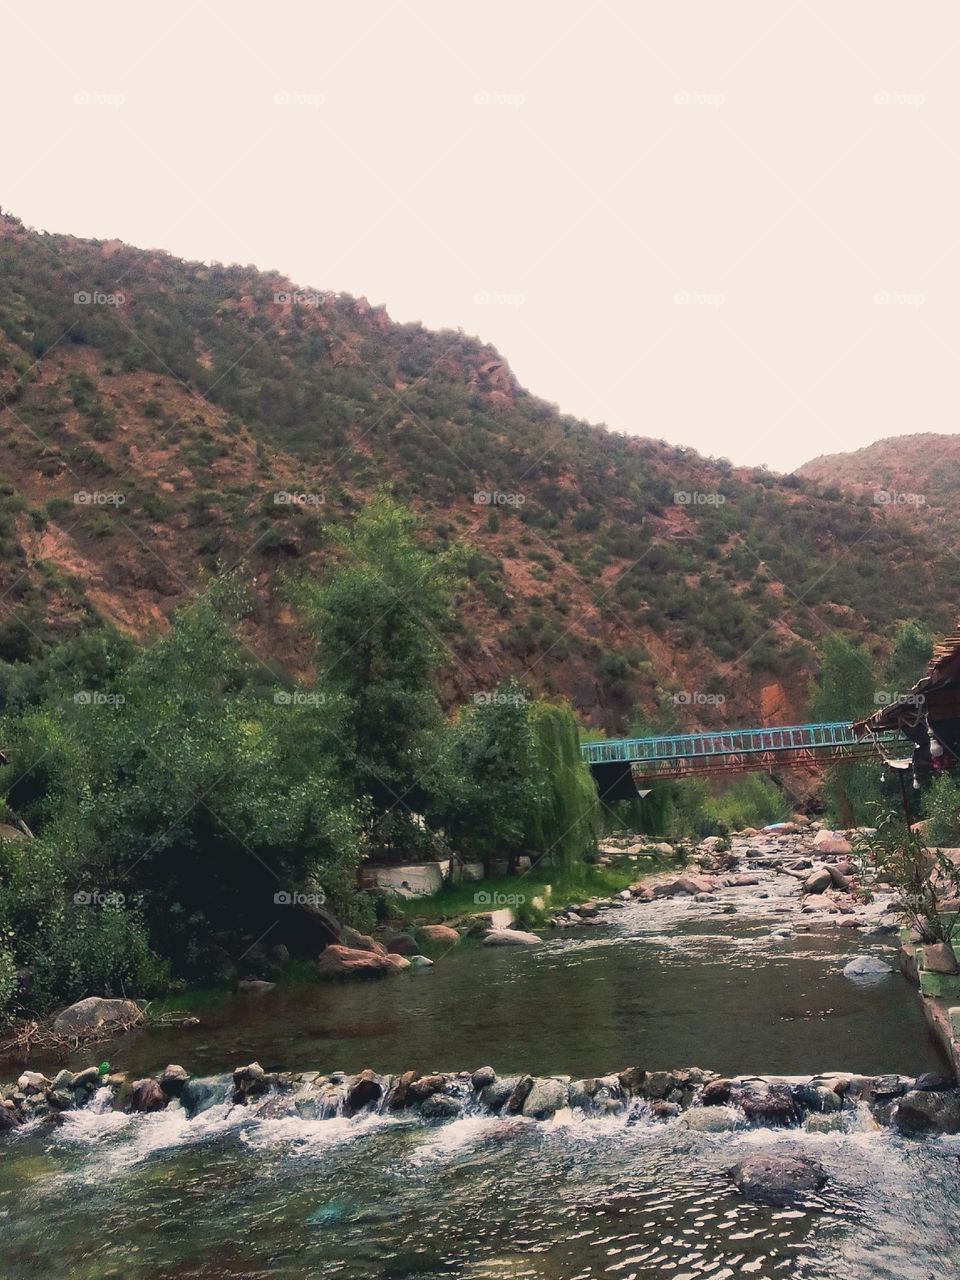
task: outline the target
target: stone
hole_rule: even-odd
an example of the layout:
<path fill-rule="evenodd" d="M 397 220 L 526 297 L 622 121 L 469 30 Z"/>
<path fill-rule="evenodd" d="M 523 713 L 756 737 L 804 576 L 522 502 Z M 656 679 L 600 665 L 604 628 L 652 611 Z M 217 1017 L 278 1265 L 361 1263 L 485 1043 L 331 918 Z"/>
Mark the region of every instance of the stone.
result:
<path fill-rule="evenodd" d="M 137 1081 L 132 1085 L 130 1097 L 131 1107 L 134 1112 L 152 1112 L 161 1110 L 167 1106 L 169 1099 L 156 1079 L 149 1077 Z"/>
<path fill-rule="evenodd" d="M 503 1109 L 509 1114 L 520 1114 L 527 1099 L 534 1086 L 534 1077 L 527 1075 L 518 1078 L 510 1095 L 507 1099 Z"/>
<path fill-rule="evenodd" d="M 794 1156 L 770 1152 L 751 1155 L 730 1169 L 728 1173 L 745 1198 L 751 1201 L 776 1206 L 785 1206 L 793 1202 L 799 1195 L 819 1190 L 827 1183 L 827 1176 L 818 1161 L 806 1156 Z"/>
<path fill-rule="evenodd" d="M 143 1013 L 134 1001 L 125 999 L 109 999 L 97 997 L 88 997 L 61 1011 L 54 1020 L 53 1029 L 58 1035 L 81 1038 L 93 1035 L 114 1026 L 118 1029 L 142 1021 Z"/>
<path fill-rule="evenodd" d="M 652 1102 L 650 1108 L 650 1113 L 653 1118 L 659 1120 L 665 1120 L 676 1117 L 680 1114 L 681 1109 L 678 1103 L 661 1099 Z"/>
<path fill-rule="evenodd" d="M 233 1099 L 235 1103 L 245 1103 L 247 1097 L 262 1094 L 266 1089 L 266 1073 L 259 1063 L 255 1062 L 245 1066 L 239 1067 L 233 1071 L 234 1090 Z"/>
<path fill-rule="evenodd" d="M 843 971 L 844 976 L 853 980 L 863 979 L 876 980 L 892 972 L 891 966 L 885 962 L 873 956 L 862 955 L 854 958 L 845 965 Z"/>
<path fill-rule="evenodd" d="M 819 853 L 824 854 L 849 856 L 852 852 L 852 846 L 849 840 L 840 833 L 822 829 L 813 840 L 813 846 Z"/>
<path fill-rule="evenodd" d="M 238 993 L 255 994 L 263 994 L 276 988 L 276 983 L 261 979 L 251 978 L 239 980 L 237 987 Z"/>
<path fill-rule="evenodd" d="M 734 1081 L 724 1078 L 710 1080 L 703 1088 L 700 1099 L 701 1105 L 706 1106 L 724 1105 L 729 1102 L 734 1090 Z"/>
<path fill-rule="evenodd" d="M 436 1073 L 416 1077 L 408 1086 L 408 1098 L 413 1103 L 421 1102 L 434 1094 L 441 1092 L 447 1086 L 447 1078 L 443 1074 Z"/>
<path fill-rule="evenodd" d="M 812 1113 L 806 1117 L 803 1127 L 807 1132 L 821 1134 L 846 1131 L 846 1118 L 841 1112 L 835 1111 L 830 1113 Z"/>
<path fill-rule="evenodd" d="M 353 950 L 368 951 L 378 955 L 386 955 L 388 950 L 383 944 L 376 940 L 372 936 L 363 934 L 348 926 L 342 926 L 341 933 L 342 945 Z"/>
<path fill-rule="evenodd" d="M 693 1106 L 686 1110 L 681 1117 L 679 1122 L 682 1127 L 698 1132 L 713 1133 L 730 1131 L 743 1124 L 743 1117 L 735 1108 L 723 1105 L 712 1105 L 710 1106 Z"/>
<path fill-rule="evenodd" d="M 814 869 L 804 880 L 803 891 L 809 894 L 822 894 L 834 883 L 830 871 L 825 867 L 821 866 Z"/>
<path fill-rule="evenodd" d="M 184 1086 L 189 1079 L 189 1074 L 181 1065 L 171 1064 L 164 1069 L 159 1079 L 160 1086 L 167 1095 L 171 1097 L 180 1096 Z"/>
<path fill-rule="evenodd" d="M 498 1078 L 480 1090 L 480 1101 L 490 1110 L 496 1112 L 501 1111 L 519 1083 L 521 1077 L 517 1076 Z"/>
<path fill-rule="evenodd" d="M 940 942 L 925 945 L 922 950 L 922 968 L 929 972 L 946 975 L 957 974 L 960 970 L 953 948 L 948 943 Z"/>
<path fill-rule="evenodd" d="M 460 933 L 455 929 L 445 924 L 429 924 L 421 927 L 420 932 L 424 939 L 431 943 L 447 945 L 456 945 L 460 940 Z"/>
<path fill-rule="evenodd" d="M 420 1112 L 424 1117 L 434 1119 L 443 1119 L 456 1117 L 460 1114 L 461 1106 L 458 1098 L 438 1093 L 426 1099 L 420 1106 Z"/>
<path fill-rule="evenodd" d="M 181 1104 L 188 1117 L 192 1118 L 220 1102 L 224 1100 L 222 1087 L 219 1083 L 210 1080 L 191 1078 L 182 1087 L 180 1097 Z"/>
<path fill-rule="evenodd" d="M 960 1087 L 939 1091 L 911 1090 L 899 1098 L 892 1116 L 894 1125 L 902 1134 L 915 1135 L 931 1132 L 953 1134 L 960 1133 Z"/>
<path fill-rule="evenodd" d="M 790 1088 L 785 1085 L 773 1085 L 745 1088 L 737 1100 L 748 1120 L 760 1122 L 765 1125 L 779 1125 L 790 1124 L 797 1118 L 795 1102 Z"/>
<path fill-rule="evenodd" d="M 420 948 L 412 933 L 398 933 L 389 936 L 386 940 L 385 946 L 388 953 L 411 957 L 419 953 Z"/>
<path fill-rule="evenodd" d="M 559 1110 L 568 1106 L 568 1087 L 566 1083 L 554 1078 L 535 1078 L 531 1089 L 522 1107 L 522 1115 L 538 1119 L 546 1119 L 552 1116 Z"/>
<path fill-rule="evenodd" d="M 535 934 L 513 929 L 499 929 L 488 932 L 483 940 L 483 946 L 535 946 L 541 944 L 542 939 Z"/>
<path fill-rule="evenodd" d="M 0 1132 L 12 1129 L 17 1127 L 23 1122 L 12 1105 L 0 1105 Z"/>
<path fill-rule="evenodd" d="M 939 1091 L 948 1089 L 954 1086 L 953 1078 L 928 1071 L 917 1077 L 914 1083 L 914 1089 L 922 1091 Z"/>
<path fill-rule="evenodd" d="M 331 944 L 324 949 L 317 962 L 316 971 L 320 978 L 372 978 L 394 973 L 409 966 L 409 960 L 402 956 L 387 953 L 381 954 L 366 950 L 350 948 L 336 944 Z"/>
<path fill-rule="evenodd" d="M 598 904 L 594 901 L 588 901 L 572 908 L 580 918 L 591 918 L 597 916 L 599 912 Z"/>
<path fill-rule="evenodd" d="M 357 1075 L 347 1090 L 346 1101 L 348 1112 L 354 1114 L 370 1104 L 379 1100 L 383 1092 L 383 1087 L 376 1075 L 371 1069 L 365 1069 Z"/>
<path fill-rule="evenodd" d="M 409 965 L 412 970 L 423 970 L 434 967 L 434 961 L 424 955 L 418 954 L 409 956 Z"/>
<path fill-rule="evenodd" d="M 478 1092 L 495 1082 L 497 1078 L 496 1073 L 492 1067 L 488 1066 L 483 1066 L 472 1073 L 471 1082 L 474 1091 Z"/>
<path fill-rule="evenodd" d="M 17 1081 L 17 1088 L 28 1096 L 45 1093 L 52 1083 L 42 1073 L 31 1071 L 24 1071 Z"/>

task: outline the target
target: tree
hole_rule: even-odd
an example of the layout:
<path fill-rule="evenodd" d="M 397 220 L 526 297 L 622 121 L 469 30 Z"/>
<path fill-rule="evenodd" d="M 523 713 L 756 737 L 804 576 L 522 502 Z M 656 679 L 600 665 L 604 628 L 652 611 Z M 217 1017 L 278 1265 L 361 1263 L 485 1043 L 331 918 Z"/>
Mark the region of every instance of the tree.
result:
<path fill-rule="evenodd" d="M 538 701 L 530 706 L 530 720 L 537 747 L 537 768 L 543 781 L 539 804 L 531 811 L 526 837 L 535 855 L 549 856 L 563 868 L 569 868 L 577 861 L 595 852 L 600 833 L 600 805 L 593 777 L 581 754 L 579 724 L 569 705 Z"/>
<path fill-rule="evenodd" d="M 336 728 L 341 771 L 352 783 L 357 800 L 370 807 L 368 835 L 372 847 L 405 852 L 423 845 L 424 837 L 417 816 L 427 802 L 426 780 L 434 766 L 443 722 L 437 687 L 457 563 L 454 552 L 431 554 L 417 541 L 417 523 L 412 514 L 382 495 L 362 510 L 350 531 L 336 535 L 342 560 L 323 583 L 302 582 L 297 598 L 315 629 L 320 685 L 339 710 Z"/>
<path fill-rule="evenodd" d="M 840 635 L 830 635 L 824 642 L 819 673 L 809 704 L 809 716 L 812 721 L 851 721 L 876 709 L 873 667 L 869 654 Z M 867 823 L 873 806 L 880 798 L 879 771 L 873 764 L 838 763 L 826 770 L 825 791 L 829 808 L 835 821 L 845 827 Z"/>
<path fill-rule="evenodd" d="M 922 675 L 933 653 L 933 632 L 920 622 L 910 620 L 900 624 L 895 634 L 891 650 L 887 660 L 884 677 L 891 696 L 898 696 L 907 692 Z"/>

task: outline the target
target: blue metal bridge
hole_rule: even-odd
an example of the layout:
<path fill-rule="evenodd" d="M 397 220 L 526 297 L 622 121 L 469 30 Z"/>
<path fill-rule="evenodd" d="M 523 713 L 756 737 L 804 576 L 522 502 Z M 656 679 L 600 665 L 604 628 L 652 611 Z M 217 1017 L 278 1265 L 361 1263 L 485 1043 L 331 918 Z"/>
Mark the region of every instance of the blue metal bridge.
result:
<path fill-rule="evenodd" d="M 680 776 L 817 767 L 838 760 L 877 758 L 878 746 L 887 754 L 909 754 L 914 746 L 896 732 L 857 739 L 849 721 L 746 729 L 704 731 L 688 734 L 584 742 L 580 750 L 602 789 L 604 780 L 612 784 L 617 777 L 625 780 L 630 773 L 635 784 Z"/>

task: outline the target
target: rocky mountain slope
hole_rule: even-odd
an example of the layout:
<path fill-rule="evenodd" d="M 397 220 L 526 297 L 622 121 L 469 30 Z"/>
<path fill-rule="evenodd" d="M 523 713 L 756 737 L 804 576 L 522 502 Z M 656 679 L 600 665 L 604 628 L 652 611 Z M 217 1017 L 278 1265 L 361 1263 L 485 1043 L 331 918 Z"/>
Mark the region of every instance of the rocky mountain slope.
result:
<path fill-rule="evenodd" d="M 469 558 L 444 683 L 451 703 L 515 673 L 542 690 L 567 694 L 591 722 L 612 730 L 625 725 L 634 704 L 650 709 L 665 695 L 681 725 L 777 721 L 799 715 L 822 634 L 837 628 L 882 649 L 898 619 L 915 616 L 946 629 L 955 613 L 960 562 L 946 551 L 935 555 L 909 509 L 881 508 L 867 491 L 842 497 L 817 470 L 786 478 L 704 457 L 651 439 L 630 438 L 571 418 L 521 388 L 500 353 L 471 336 L 396 323 L 366 300 L 301 288 L 275 272 L 184 262 L 161 252 L 33 232 L 8 215 L 0 225 L 0 660 L 21 661 L 56 638 L 105 621 L 145 640 L 209 577 L 239 565 L 254 601 L 247 638 L 267 660 L 303 671 L 310 656 L 281 588 L 286 573 L 320 571 L 331 555 L 330 532 L 382 485 L 419 510 L 432 543 L 465 543 Z"/>

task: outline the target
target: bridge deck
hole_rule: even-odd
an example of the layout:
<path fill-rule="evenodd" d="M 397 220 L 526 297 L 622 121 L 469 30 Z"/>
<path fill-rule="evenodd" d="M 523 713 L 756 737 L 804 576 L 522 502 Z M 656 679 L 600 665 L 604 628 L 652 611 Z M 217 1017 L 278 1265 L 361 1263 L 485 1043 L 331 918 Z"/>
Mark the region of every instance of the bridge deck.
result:
<path fill-rule="evenodd" d="M 877 743 L 896 752 L 913 746 L 896 733 L 886 733 L 875 738 L 857 739 L 848 721 L 800 725 L 713 731 L 644 738 L 615 739 L 582 743 L 584 761 L 592 765 L 621 763 L 631 765 L 637 777 L 652 777 L 690 772 L 733 772 L 767 768 L 824 763 L 831 759 L 867 758 L 874 755 Z"/>

